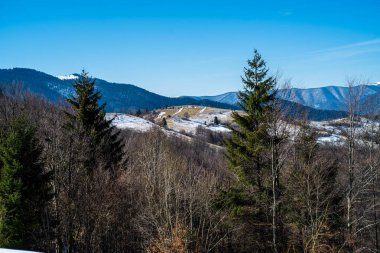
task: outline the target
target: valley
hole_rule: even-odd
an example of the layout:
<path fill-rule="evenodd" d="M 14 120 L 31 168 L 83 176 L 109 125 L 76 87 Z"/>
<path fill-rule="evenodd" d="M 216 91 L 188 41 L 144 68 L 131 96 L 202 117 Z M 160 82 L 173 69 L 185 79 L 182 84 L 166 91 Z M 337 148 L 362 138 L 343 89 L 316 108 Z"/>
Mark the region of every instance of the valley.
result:
<path fill-rule="evenodd" d="M 229 110 L 209 107 L 195 106 L 177 106 L 175 107 L 162 108 L 144 114 L 140 116 L 120 113 L 107 113 L 107 119 L 113 119 L 113 125 L 120 129 L 126 129 L 138 132 L 147 132 L 155 128 L 159 129 L 168 135 L 173 135 L 188 139 L 197 135 L 197 129 L 204 129 L 215 133 L 219 133 L 227 136 L 232 132 L 231 127 L 234 127 L 233 120 L 231 116 L 233 110 Z M 321 144 L 343 145 L 346 140 L 349 126 L 349 122 L 347 118 L 322 121 L 310 121 L 309 126 L 318 133 L 317 141 Z M 378 120 L 361 117 L 355 123 L 354 130 L 358 137 L 365 141 L 366 135 L 372 131 L 380 130 L 380 123 Z M 281 124 L 285 125 L 290 137 L 294 138 L 298 135 L 300 128 L 300 121 L 288 121 Z M 163 127 L 163 120 L 165 120 L 167 125 Z M 215 117 L 219 123 L 215 124 Z"/>

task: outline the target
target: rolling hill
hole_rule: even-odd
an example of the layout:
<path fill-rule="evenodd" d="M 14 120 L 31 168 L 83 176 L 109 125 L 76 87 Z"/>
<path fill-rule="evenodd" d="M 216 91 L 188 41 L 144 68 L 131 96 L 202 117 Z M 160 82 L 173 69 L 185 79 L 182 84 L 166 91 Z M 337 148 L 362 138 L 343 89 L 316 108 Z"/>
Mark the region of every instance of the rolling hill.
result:
<path fill-rule="evenodd" d="M 101 102 L 107 102 L 106 112 L 117 112 L 141 109 L 146 109 L 150 110 L 168 106 L 189 105 L 197 105 L 228 109 L 239 109 L 236 105 L 222 103 L 205 99 L 196 100 L 192 98 L 186 97 L 173 98 L 159 95 L 146 90 L 131 84 L 124 84 L 108 82 L 101 79 L 96 78 L 96 88 L 101 92 L 102 96 Z M 7 86 L 13 83 L 18 83 L 23 85 L 23 87 L 46 98 L 50 101 L 56 101 L 72 96 L 74 91 L 72 85 L 77 75 L 75 74 L 65 77 L 66 76 L 57 77 L 38 71 L 32 69 L 20 68 L 15 68 L 11 69 L 0 69 L 0 84 Z"/>

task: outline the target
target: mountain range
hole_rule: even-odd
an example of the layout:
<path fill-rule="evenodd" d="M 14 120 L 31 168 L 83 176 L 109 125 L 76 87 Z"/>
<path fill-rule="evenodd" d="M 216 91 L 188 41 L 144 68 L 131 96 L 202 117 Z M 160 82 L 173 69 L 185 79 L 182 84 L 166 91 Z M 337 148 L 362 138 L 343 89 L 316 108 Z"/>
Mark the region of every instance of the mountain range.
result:
<path fill-rule="evenodd" d="M 150 110 L 163 107 L 185 105 L 196 105 L 214 107 L 226 109 L 238 109 L 237 105 L 222 103 L 204 99 L 194 99 L 187 97 L 181 97 L 175 98 L 163 96 L 153 93 L 131 84 L 124 84 L 108 82 L 101 79 L 95 78 L 96 89 L 100 91 L 102 95 L 101 103 L 106 102 L 107 104 L 105 108 L 107 112 L 114 112 L 131 111 L 139 109 L 146 109 Z M 80 75 L 74 74 L 67 76 L 53 76 L 36 70 L 23 68 L 14 68 L 12 69 L 0 69 L 0 85 L 8 85 L 14 83 L 20 84 L 26 89 L 34 93 L 41 95 L 51 101 L 56 101 L 73 96 L 74 92 L 73 85 L 75 79 Z"/>
<path fill-rule="evenodd" d="M 146 109 L 150 110 L 170 106 L 193 105 L 205 106 L 226 109 L 239 109 L 237 103 L 238 99 L 237 92 L 230 92 L 214 96 L 194 96 L 168 97 L 156 94 L 131 84 L 124 84 L 109 82 L 95 77 L 96 83 L 96 88 L 101 92 L 102 96 L 101 102 L 107 102 L 106 112 L 124 112 L 133 111 L 139 109 Z M 306 114 L 310 120 L 324 120 L 342 117 L 346 115 L 346 102 L 349 95 L 349 89 L 346 87 L 332 86 L 318 88 L 302 89 L 295 88 L 279 90 L 278 95 L 283 107 L 288 109 L 288 114 L 292 116 L 300 117 Z M 0 85 L 8 85 L 14 83 L 22 84 L 24 88 L 29 90 L 46 98 L 50 101 L 56 101 L 73 96 L 74 92 L 72 84 L 79 75 L 73 74 L 66 76 L 53 76 L 36 70 L 24 68 L 13 68 L 11 69 L 0 69 Z M 380 110 L 380 85 L 367 85 L 362 87 L 354 87 L 354 94 L 360 94 L 360 103 L 368 108 L 375 109 L 378 113 Z"/>
<path fill-rule="evenodd" d="M 323 110 L 328 110 L 347 111 L 347 102 L 350 95 L 350 91 L 348 87 L 340 86 L 325 86 L 327 87 L 300 89 L 301 88 L 279 89 L 277 96 L 281 99 L 299 104 L 316 109 Z M 358 96 L 359 110 L 363 113 L 379 113 L 380 109 L 380 84 L 374 84 L 372 85 L 364 85 L 352 87 L 351 95 Z M 229 92 L 220 95 L 212 96 L 191 96 L 189 97 L 198 100 L 205 99 L 222 103 L 233 104 L 237 104 L 238 100 L 238 92 Z"/>

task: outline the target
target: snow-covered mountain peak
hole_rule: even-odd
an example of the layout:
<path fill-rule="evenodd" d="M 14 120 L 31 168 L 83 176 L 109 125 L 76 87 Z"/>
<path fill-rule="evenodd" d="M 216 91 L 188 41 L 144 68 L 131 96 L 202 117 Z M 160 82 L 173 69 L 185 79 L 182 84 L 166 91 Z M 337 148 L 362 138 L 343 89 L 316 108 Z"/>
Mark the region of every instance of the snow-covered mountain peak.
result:
<path fill-rule="evenodd" d="M 77 75 L 69 74 L 71 75 L 67 75 L 57 76 L 57 78 L 59 78 L 61 80 L 70 80 L 77 79 L 78 77 Z"/>

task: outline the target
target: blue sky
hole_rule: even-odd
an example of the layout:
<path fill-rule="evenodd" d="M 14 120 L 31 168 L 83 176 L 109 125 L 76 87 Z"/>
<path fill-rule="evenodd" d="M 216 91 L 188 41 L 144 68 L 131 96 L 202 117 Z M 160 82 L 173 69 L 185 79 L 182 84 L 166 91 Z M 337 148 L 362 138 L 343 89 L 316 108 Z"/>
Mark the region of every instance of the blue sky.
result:
<path fill-rule="evenodd" d="M 272 72 L 279 71 L 285 79 L 291 79 L 293 87 L 314 87 L 330 85 L 342 85 L 348 77 L 367 78 L 374 82 L 380 81 L 380 0 L 345 1 L 305 0 L 292 1 L 282 0 L 253 1 L 233 0 L 194 0 L 158 1 L 136 0 L 80 1 L 0 0 L 0 68 L 25 67 L 36 69 L 54 75 L 60 75 L 80 72 L 83 67 L 92 75 L 110 81 L 135 84 L 151 91 L 170 96 L 187 95 L 212 95 L 242 89 L 240 78 L 247 59 L 252 56 L 253 49 L 257 48 L 267 62 Z"/>

